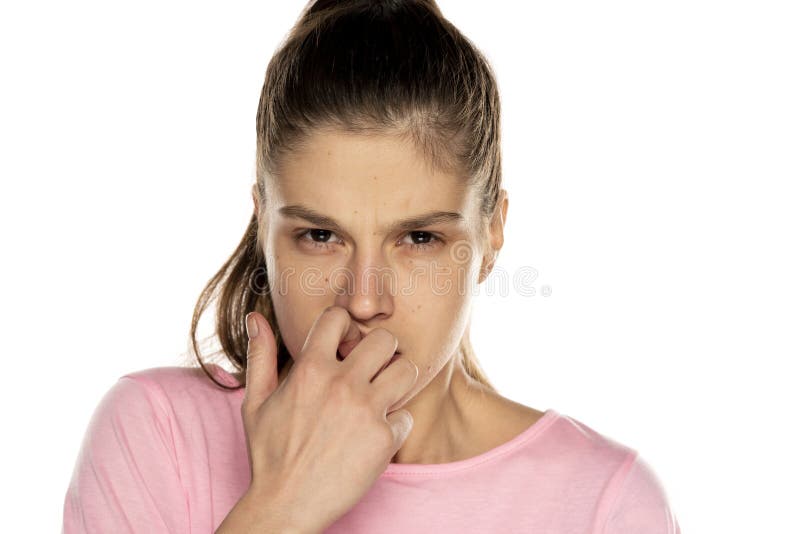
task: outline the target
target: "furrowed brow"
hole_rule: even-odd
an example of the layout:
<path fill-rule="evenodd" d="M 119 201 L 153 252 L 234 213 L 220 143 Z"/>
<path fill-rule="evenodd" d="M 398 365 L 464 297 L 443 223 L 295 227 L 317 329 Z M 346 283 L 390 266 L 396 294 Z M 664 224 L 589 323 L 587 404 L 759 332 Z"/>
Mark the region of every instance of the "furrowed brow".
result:
<path fill-rule="evenodd" d="M 445 211 L 433 211 L 399 220 L 382 228 L 382 232 L 393 231 L 410 231 L 419 228 L 436 224 L 454 222 L 460 223 L 464 222 L 464 218 L 460 213 Z M 279 208 L 278 212 L 285 217 L 294 217 L 303 219 L 317 226 L 334 231 L 343 235 L 348 235 L 347 231 L 333 218 L 319 213 L 308 207 L 301 205 L 289 205 Z"/>

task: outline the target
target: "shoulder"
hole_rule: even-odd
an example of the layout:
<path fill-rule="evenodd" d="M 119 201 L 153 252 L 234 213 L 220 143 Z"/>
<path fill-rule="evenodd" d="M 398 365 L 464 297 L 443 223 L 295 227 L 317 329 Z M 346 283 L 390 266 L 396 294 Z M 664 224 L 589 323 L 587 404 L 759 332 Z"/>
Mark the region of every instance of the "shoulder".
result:
<path fill-rule="evenodd" d="M 490 435 L 501 436 L 506 440 L 523 433 L 536 436 L 535 443 L 531 444 L 536 454 L 543 454 L 563 468 L 577 472 L 585 472 L 587 465 L 595 466 L 589 471 L 596 472 L 601 469 L 608 473 L 616 471 L 635 450 L 599 432 L 582 421 L 551 408 L 540 410 L 495 394 L 486 405 L 491 407 L 483 417 L 480 427 L 491 429 Z"/>
<path fill-rule="evenodd" d="M 200 368 L 182 367 L 157 367 L 130 372 L 121 376 L 106 392 L 95 409 L 89 434 L 98 443 L 110 444 L 127 435 L 149 437 L 167 445 L 171 455 L 180 455 L 189 450 L 197 452 L 197 440 L 208 446 L 228 442 L 243 431 L 240 413 L 244 389 L 231 390 L 221 387 L 212 381 Z M 225 371 L 215 366 L 208 369 L 220 383 L 235 387 L 235 380 Z M 143 438 L 134 437 L 130 443 L 139 443 Z"/>
<path fill-rule="evenodd" d="M 502 411 L 495 411 L 507 423 L 512 420 L 514 432 L 527 428 L 521 436 L 525 438 L 523 444 L 516 452 L 517 468 L 522 471 L 530 470 L 532 474 L 529 478 L 534 484 L 541 484 L 542 476 L 546 479 L 549 490 L 558 494 L 562 506 L 578 514 L 587 513 L 586 504 L 592 503 L 590 515 L 587 519 L 592 525 L 591 532 L 601 534 L 681 534 L 677 520 L 670 507 L 665 490 L 652 467 L 634 448 L 607 435 L 578 419 L 551 408 L 542 411 L 506 400 Z"/>
<path fill-rule="evenodd" d="M 517 428 L 529 428 L 525 433 L 533 438 L 525 449 L 532 459 L 546 459 L 548 466 L 552 473 L 558 473 L 561 480 L 567 480 L 580 485 L 585 488 L 594 488 L 594 492 L 602 492 L 614 478 L 624 477 L 638 453 L 635 449 L 614 439 L 576 418 L 551 408 L 542 411 L 512 402 Z"/>
<path fill-rule="evenodd" d="M 169 420 L 173 418 L 176 406 L 181 404 L 181 399 L 195 391 L 211 387 L 202 381 L 211 382 L 200 369 L 184 367 L 156 367 L 129 372 L 121 376 L 107 388 L 95 410 L 94 419 L 116 424 L 124 423 L 125 425 L 157 423 L 169 427 Z"/>
<path fill-rule="evenodd" d="M 564 469 L 572 472 L 577 476 L 594 476 L 598 478 L 608 477 L 619 470 L 635 453 L 634 449 L 608 436 L 576 418 L 551 408 L 546 410 L 541 419 L 547 426 L 547 430 L 538 437 L 537 450 L 546 452 L 548 457 Z"/>
<path fill-rule="evenodd" d="M 198 454 L 205 439 L 194 437 L 207 426 L 235 436 L 225 420 L 236 421 L 234 408 L 209 399 L 226 398 L 218 392 L 212 394 L 214 385 L 201 369 L 161 367 L 135 371 L 119 377 L 106 391 L 93 412 L 83 439 L 64 503 L 64 524 L 66 532 L 127 532 L 136 524 L 136 531 L 163 532 L 188 532 L 190 519 L 186 512 L 187 486 L 193 480 L 191 455 Z M 220 424 L 205 425 L 205 417 L 216 417 Z M 219 405 L 226 411 L 214 410 Z M 187 483 L 182 478 L 188 473 Z"/>
<path fill-rule="evenodd" d="M 574 450 L 584 456 L 590 457 L 595 462 L 599 461 L 612 465 L 619 474 L 625 474 L 635 472 L 647 466 L 636 448 L 617 440 L 574 417 L 556 411 L 557 416 L 552 429 L 552 439 L 566 445 L 566 449 Z"/>
<path fill-rule="evenodd" d="M 577 419 L 551 408 L 542 411 L 501 397 L 501 404 L 493 406 L 490 417 L 482 419 L 480 427 L 491 430 L 485 433 L 502 443 L 514 439 L 526 443 L 518 452 L 535 463 L 546 458 L 549 470 L 560 475 L 563 480 L 579 481 L 585 486 L 593 486 L 598 492 L 608 479 L 621 469 L 635 452 L 632 448 L 615 440 Z"/>
<path fill-rule="evenodd" d="M 235 375 L 230 373 L 217 364 L 210 363 L 205 365 L 214 380 L 207 375 L 201 367 L 162 366 L 138 370 L 127 373 L 120 377 L 120 381 L 127 379 L 138 382 L 152 395 L 168 398 L 170 402 L 178 402 L 185 399 L 196 403 L 199 399 L 207 399 L 216 401 L 233 398 L 244 393 L 244 388 L 234 389 L 229 389 L 219 386 L 218 382 L 230 388 L 236 388 L 240 384 Z"/>
<path fill-rule="evenodd" d="M 622 443 L 567 415 L 559 414 L 558 420 L 553 426 L 551 438 L 563 444 L 566 456 L 571 456 L 575 466 L 602 482 L 602 490 L 599 496 L 596 518 L 596 532 L 604 534 L 624 534 L 634 532 L 641 534 L 681 534 L 677 519 L 671 508 L 667 493 L 654 468 L 635 448 Z"/>
<path fill-rule="evenodd" d="M 119 378 L 129 378 L 139 382 L 149 388 L 155 388 L 169 391 L 173 393 L 184 391 L 188 388 L 204 391 L 228 391 L 213 382 L 200 367 L 163 366 L 138 370 L 127 373 Z M 228 386 L 238 386 L 235 377 L 216 364 L 205 364 L 211 375 L 218 381 Z"/>
<path fill-rule="evenodd" d="M 202 419 L 228 415 L 239 409 L 243 390 L 228 390 L 214 383 L 201 368 L 189 367 L 166 366 L 137 370 L 124 374 L 107 390 L 100 403 L 98 410 L 105 418 L 140 424 L 159 424 L 166 427 L 174 427 L 176 423 L 181 424 Z M 237 385 L 236 380 L 222 368 L 214 364 L 206 364 L 212 374 L 218 382 L 233 387 Z"/>
<path fill-rule="evenodd" d="M 680 527 L 676 516 L 670 504 L 667 492 L 652 465 L 635 451 L 626 461 L 610 484 L 603 503 L 604 514 L 599 516 L 602 534 L 622 534 L 633 532 L 648 534 L 680 534 Z"/>

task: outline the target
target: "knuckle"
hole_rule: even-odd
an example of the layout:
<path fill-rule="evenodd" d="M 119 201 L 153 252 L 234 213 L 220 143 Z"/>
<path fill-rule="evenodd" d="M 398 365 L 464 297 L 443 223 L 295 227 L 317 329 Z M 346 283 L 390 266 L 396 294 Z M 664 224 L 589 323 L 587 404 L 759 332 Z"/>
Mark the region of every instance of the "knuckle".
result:
<path fill-rule="evenodd" d="M 341 406 L 346 406 L 349 413 L 353 414 L 357 417 L 373 418 L 375 410 L 373 406 L 373 399 L 365 392 L 355 384 L 352 380 L 342 377 L 332 383 L 329 391 L 331 401 Z"/>
<path fill-rule="evenodd" d="M 256 367 L 262 364 L 262 361 L 259 359 L 263 357 L 257 350 L 253 349 L 249 349 L 246 356 L 247 364 L 252 367 Z"/>
<path fill-rule="evenodd" d="M 325 401 L 331 409 L 338 411 L 343 409 L 348 406 L 349 398 L 349 393 L 342 386 L 337 383 L 333 383 L 327 390 L 325 394 Z M 348 408 L 348 413 L 351 413 Z"/>
<path fill-rule="evenodd" d="M 337 403 L 348 404 L 348 405 L 356 402 L 354 393 L 354 389 L 350 381 L 345 379 L 334 380 L 330 385 L 329 392 L 331 400 Z"/>
<path fill-rule="evenodd" d="M 323 371 L 321 362 L 314 358 L 305 358 L 293 365 L 294 373 L 298 381 L 304 384 L 312 384 L 320 382 L 323 376 Z"/>

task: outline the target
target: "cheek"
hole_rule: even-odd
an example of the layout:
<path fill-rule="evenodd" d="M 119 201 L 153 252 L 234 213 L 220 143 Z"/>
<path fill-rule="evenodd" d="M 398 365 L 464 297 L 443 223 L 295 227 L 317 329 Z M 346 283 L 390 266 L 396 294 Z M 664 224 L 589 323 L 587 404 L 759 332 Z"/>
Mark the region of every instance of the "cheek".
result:
<path fill-rule="evenodd" d="M 396 306 L 396 311 L 404 315 L 402 322 L 404 331 L 409 333 L 411 337 L 428 345 L 427 350 L 437 354 L 441 350 L 444 356 L 456 348 L 460 341 L 469 318 L 470 296 L 451 289 L 447 292 L 434 290 L 430 288 L 418 288 L 416 293 L 403 299 L 402 305 Z"/>
<path fill-rule="evenodd" d="M 277 322 L 280 330 L 282 341 L 293 358 L 297 358 L 306 340 L 307 335 L 317 317 L 325 307 L 315 307 L 291 298 L 284 298 L 278 302 L 274 302 L 274 306 Z"/>
<path fill-rule="evenodd" d="M 443 302 L 436 305 L 458 306 L 460 302 L 468 301 L 472 295 L 476 294 L 477 283 L 480 265 L 478 261 L 469 260 L 464 263 L 449 261 L 429 262 L 425 264 L 416 263 L 397 276 L 400 282 L 401 294 L 414 298 L 423 299 L 432 298 Z"/>
<path fill-rule="evenodd" d="M 307 257 L 298 254 L 290 248 L 291 244 L 279 240 L 271 249 L 272 255 L 268 256 L 267 265 L 270 288 L 274 301 L 283 300 L 301 301 L 312 300 L 316 297 L 324 296 L 329 285 L 329 267 L 318 262 L 309 261 Z"/>
<path fill-rule="evenodd" d="M 300 269 L 294 264 L 284 261 L 282 257 L 276 256 L 270 276 L 270 296 L 283 342 L 292 356 L 296 357 L 304 344 L 308 332 L 318 316 L 326 306 L 330 305 L 330 296 L 325 290 L 325 276 L 320 273 L 319 269 L 307 268 Z"/>

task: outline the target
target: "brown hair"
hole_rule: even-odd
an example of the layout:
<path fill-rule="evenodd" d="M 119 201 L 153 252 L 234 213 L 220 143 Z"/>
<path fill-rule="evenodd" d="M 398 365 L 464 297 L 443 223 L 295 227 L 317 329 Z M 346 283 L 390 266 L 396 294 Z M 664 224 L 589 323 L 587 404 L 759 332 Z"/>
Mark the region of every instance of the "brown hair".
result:
<path fill-rule="evenodd" d="M 501 191 L 500 100 L 494 74 L 484 55 L 443 16 L 434 0 L 311 0 L 268 64 L 256 115 L 257 150 L 256 175 L 259 199 L 263 206 L 266 193 L 265 180 L 279 175 L 281 158 L 301 145 L 313 130 L 325 127 L 353 133 L 390 133 L 413 142 L 434 168 L 459 174 L 481 194 L 480 214 L 484 223 L 492 217 Z M 244 316 L 252 310 L 260 312 L 270 323 L 278 344 L 278 373 L 293 361 L 281 339 L 269 292 L 261 231 L 255 211 L 235 252 L 209 281 L 196 302 L 189 339 L 195 356 L 208 377 L 224 389 L 244 388 L 247 346 Z M 216 298 L 216 334 L 224 354 L 237 370 L 239 386 L 231 388 L 214 380 L 199 355 L 196 329 L 201 315 Z M 461 363 L 469 377 L 495 391 L 479 364 L 470 343 L 468 326 L 460 344 Z M 480 231 L 485 244 L 485 223 Z"/>

